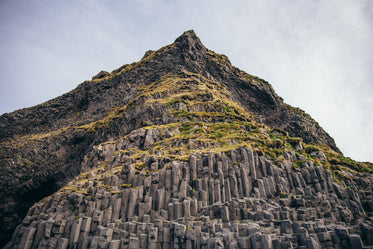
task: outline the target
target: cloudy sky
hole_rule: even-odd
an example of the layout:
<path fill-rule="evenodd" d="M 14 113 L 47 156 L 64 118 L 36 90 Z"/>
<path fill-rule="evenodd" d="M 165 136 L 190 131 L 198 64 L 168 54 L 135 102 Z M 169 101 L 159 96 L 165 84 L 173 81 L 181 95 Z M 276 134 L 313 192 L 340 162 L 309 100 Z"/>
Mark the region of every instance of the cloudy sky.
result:
<path fill-rule="evenodd" d="M 65 93 L 102 70 L 111 71 L 123 65 L 139 60 L 148 49 L 155 50 L 174 41 L 182 32 L 193 28 L 207 48 L 229 56 L 233 65 L 270 82 L 276 91 L 287 103 L 300 108 L 311 114 L 332 137 L 345 155 L 361 161 L 373 161 L 373 0 L 260 0 L 244 0 L 238 1 L 214 0 L 121 0 L 0 0 L 0 114 L 35 105 Z"/>

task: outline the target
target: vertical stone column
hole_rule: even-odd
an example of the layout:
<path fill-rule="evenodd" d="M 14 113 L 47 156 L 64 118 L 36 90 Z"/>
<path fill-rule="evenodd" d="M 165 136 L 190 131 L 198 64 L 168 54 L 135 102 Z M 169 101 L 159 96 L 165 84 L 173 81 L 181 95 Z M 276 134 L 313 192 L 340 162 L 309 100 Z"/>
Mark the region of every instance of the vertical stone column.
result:
<path fill-rule="evenodd" d="M 103 221 L 103 225 L 106 226 L 107 226 L 107 224 L 111 222 L 112 218 L 112 207 L 110 206 L 109 208 L 103 211 L 104 212 Z"/>
<path fill-rule="evenodd" d="M 296 172 L 292 172 L 291 175 L 293 182 L 295 188 L 301 187 L 300 181 L 298 177 L 298 174 Z"/>
<path fill-rule="evenodd" d="M 172 192 L 171 194 L 171 189 L 165 189 L 164 202 L 164 206 L 167 206 L 168 204 L 171 200 Z"/>
<path fill-rule="evenodd" d="M 221 196 L 220 185 L 220 181 L 219 179 L 215 179 L 214 184 L 214 203 L 217 202 L 221 202 Z"/>
<path fill-rule="evenodd" d="M 129 241 L 129 245 L 128 249 L 139 249 L 140 247 L 140 242 L 138 237 L 130 237 Z"/>
<path fill-rule="evenodd" d="M 229 202 L 231 199 L 231 195 L 230 184 L 229 179 L 225 179 L 224 181 L 225 197 L 225 202 Z"/>
<path fill-rule="evenodd" d="M 209 181 L 208 177 L 204 177 L 202 180 L 202 189 L 207 192 L 208 192 L 208 179 Z"/>
<path fill-rule="evenodd" d="M 229 214 L 229 210 L 228 206 L 225 206 L 221 207 L 221 212 L 222 220 L 224 223 L 228 223 L 230 219 Z"/>
<path fill-rule="evenodd" d="M 195 199 L 193 199 L 190 204 L 190 208 L 191 216 L 197 216 L 198 212 L 197 200 Z"/>
<path fill-rule="evenodd" d="M 178 198 L 183 199 L 187 196 L 188 184 L 189 183 L 185 180 L 182 180 L 180 184 L 178 195 Z"/>
<path fill-rule="evenodd" d="M 229 171 L 229 179 L 231 194 L 232 197 L 239 198 L 239 196 L 237 186 L 237 181 L 236 177 L 235 170 L 234 168 L 230 168 Z"/>
<path fill-rule="evenodd" d="M 227 176 L 228 174 L 228 158 L 225 156 L 223 156 L 222 159 L 222 170 L 224 175 Z"/>
<path fill-rule="evenodd" d="M 127 220 L 130 220 L 135 214 L 135 210 L 137 199 L 138 194 L 138 190 L 134 188 L 131 188 L 130 193 L 128 205 L 127 218 Z"/>
<path fill-rule="evenodd" d="M 117 198 L 114 204 L 113 210 L 112 219 L 113 222 L 119 219 L 120 212 L 121 210 L 122 198 L 118 198 L 118 200 Z"/>
<path fill-rule="evenodd" d="M 126 188 L 122 193 L 122 199 L 121 212 L 120 212 L 122 217 L 120 218 L 124 221 L 126 221 L 127 216 L 128 202 L 130 194 L 130 188 Z"/>
<path fill-rule="evenodd" d="M 191 172 L 190 167 L 188 162 L 183 162 L 182 166 L 183 172 L 182 176 L 184 176 L 181 178 L 185 179 L 188 183 L 190 181 L 191 177 Z"/>
<path fill-rule="evenodd" d="M 221 190 L 220 188 L 221 194 L 220 193 L 221 198 L 221 203 L 225 203 L 226 201 L 226 195 L 225 190 L 224 179 L 221 185 Z"/>
<path fill-rule="evenodd" d="M 273 176 L 273 169 L 271 169 L 275 166 L 272 165 L 270 161 L 266 160 L 265 159 L 266 171 L 267 175 L 272 176 Z"/>
<path fill-rule="evenodd" d="M 208 158 L 208 166 L 209 174 L 210 176 L 214 174 L 214 153 L 210 152 L 209 151 Z"/>
<path fill-rule="evenodd" d="M 203 160 L 201 155 L 199 154 L 198 153 L 196 160 L 196 164 L 197 178 L 202 178 L 204 177 L 203 172 Z"/>
<path fill-rule="evenodd" d="M 216 172 L 222 171 L 220 172 L 223 173 L 223 165 L 222 161 L 217 161 L 216 166 L 214 170 Z"/>
<path fill-rule="evenodd" d="M 170 228 L 169 227 L 165 227 L 161 230 L 161 234 L 160 238 L 162 242 L 162 245 L 161 243 L 160 248 L 170 248 L 171 238 Z"/>
<path fill-rule="evenodd" d="M 269 176 L 263 179 L 263 180 L 265 187 L 265 189 L 267 196 L 271 196 L 273 197 L 275 195 L 276 191 L 275 192 L 275 187 L 274 183 L 273 178 L 272 176 Z"/>
<path fill-rule="evenodd" d="M 248 162 L 249 158 L 248 160 L 247 149 L 244 147 L 240 147 L 239 150 L 240 150 L 241 160 L 242 163 L 248 164 Z"/>
<path fill-rule="evenodd" d="M 263 156 L 261 156 L 257 159 L 259 159 L 259 166 L 258 164 L 259 168 L 258 166 L 259 172 L 258 172 L 259 177 L 265 177 L 267 175 L 266 164 L 265 160 Z"/>
<path fill-rule="evenodd" d="M 214 180 L 212 179 L 211 178 L 208 182 L 208 191 L 209 205 L 212 205 L 214 202 Z"/>
<path fill-rule="evenodd" d="M 91 201 L 88 202 L 88 207 L 86 209 L 86 215 L 91 217 L 93 214 L 94 209 L 95 211 L 95 202 Z"/>
<path fill-rule="evenodd" d="M 238 204 L 233 200 L 231 200 L 229 204 L 229 214 L 230 220 L 234 220 L 237 219 L 236 209 Z"/>
<path fill-rule="evenodd" d="M 303 177 L 301 173 L 299 172 L 297 172 L 299 181 L 301 185 L 303 188 L 307 186 Z"/>
<path fill-rule="evenodd" d="M 130 168 L 127 178 L 127 182 L 133 186 L 133 187 L 137 186 L 137 178 L 135 176 L 136 172 L 135 170 L 135 166 L 131 164 L 130 167 Z"/>
<path fill-rule="evenodd" d="M 238 162 L 236 154 L 236 151 L 235 150 L 231 150 L 230 153 L 230 157 L 233 163 L 237 163 Z"/>
<path fill-rule="evenodd" d="M 218 173 L 218 177 L 220 181 L 221 187 L 224 185 L 224 177 L 225 179 L 222 167 L 222 162 L 218 162 L 218 165 L 216 171 Z"/>
<path fill-rule="evenodd" d="M 251 149 L 247 149 L 247 154 L 248 158 L 249 170 L 250 168 L 249 173 L 251 174 L 251 178 L 253 179 L 257 179 L 256 169 L 255 164 L 255 160 L 253 152 Z"/>
<path fill-rule="evenodd" d="M 249 197 L 250 195 L 251 190 L 252 186 L 251 187 L 251 182 L 248 178 L 248 174 L 246 170 L 245 169 L 241 167 L 241 174 L 243 189 L 243 193 L 244 197 Z"/>
<path fill-rule="evenodd" d="M 145 212 L 145 203 L 143 202 L 139 202 L 137 206 L 137 212 L 139 220 L 143 220 L 143 217 L 145 213 L 144 210 Z"/>
<path fill-rule="evenodd" d="M 107 248 L 112 249 L 120 249 L 120 242 L 122 241 L 118 240 L 113 240 L 109 242 L 109 247 Z"/>
<path fill-rule="evenodd" d="M 174 204 L 174 218 L 177 219 L 182 217 L 183 215 L 183 207 L 182 203 L 176 202 Z"/>
<path fill-rule="evenodd" d="M 81 235 L 79 236 L 84 237 L 85 237 L 89 235 L 91 225 L 92 221 L 92 218 L 90 217 L 83 217 L 83 219 L 81 227 Z"/>
<path fill-rule="evenodd" d="M 56 249 L 66 249 L 68 246 L 68 239 L 66 238 L 59 238 L 57 242 Z M 26 248 L 25 246 L 24 248 Z"/>
<path fill-rule="evenodd" d="M 69 243 L 70 248 L 75 248 L 77 245 L 79 239 L 80 229 L 81 231 L 82 218 L 78 218 L 80 219 L 75 220 L 71 228 Z"/>
<path fill-rule="evenodd" d="M 172 171 L 170 170 L 166 170 L 165 181 L 165 186 L 166 190 L 171 190 L 172 188 Z"/>
<path fill-rule="evenodd" d="M 144 209 L 144 214 L 149 214 L 150 211 L 152 206 L 152 198 L 151 196 L 147 196 L 146 198 L 145 196 Z"/>
<path fill-rule="evenodd" d="M 156 197 L 158 189 L 158 183 L 152 183 L 150 190 L 150 193 L 153 201 L 152 204 L 152 209 L 155 209 Z"/>
<path fill-rule="evenodd" d="M 21 241 L 18 248 L 22 248 L 29 249 L 31 248 L 33 242 L 33 238 L 36 231 L 36 228 L 34 228 L 30 227 L 32 228 L 27 228 L 24 233 L 21 239 Z"/>
<path fill-rule="evenodd" d="M 201 179 L 196 179 L 198 180 L 195 180 L 193 184 L 195 188 L 196 192 L 197 191 L 203 190 L 203 186 L 202 181 Z"/>
<path fill-rule="evenodd" d="M 197 179 L 197 170 L 196 157 L 193 153 L 193 155 L 191 155 L 189 160 L 190 170 L 190 179 L 193 181 Z"/>
<path fill-rule="evenodd" d="M 155 228 L 150 229 L 148 237 L 148 243 L 147 248 L 150 249 L 157 249 L 158 237 L 158 228 L 155 227 Z"/>
<path fill-rule="evenodd" d="M 91 232 L 94 232 L 96 230 L 98 226 L 102 224 L 103 216 L 103 212 L 98 210 L 95 210 L 92 218 L 93 223 L 91 225 Z M 66 232 L 66 229 L 65 230 Z"/>
<path fill-rule="evenodd" d="M 202 207 L 207 207 L 208 205 L 208 195 L 206 191 L 202 190 L 198 193 L 200 193 L 200 200 L 202 203 Z"/>
<path fill-rule="evenodd" d="M 173 203 L 169 203 L 168 205 L 168 209 L 169 219 L 175 219 L 175 208 Z"/>
<path fill-rule="evenodd" d="M 165 189 L 163 188 L 159 189 L 156 190 L 155 207 L 155 211 L 158 211 L 163 208 L 164 204 L 165 196 Z"/>
<path fill-rule="evenodd" d="M 183 203 L 183 216 L 186 217 L 190 217 L 191 215 L 190 200 L 184 200 Z"/>
<path fill-rule="evenodd" d="M 102 203 L 102 210 L 104 210 L 108 208 L 109 206 L 110 199 L 111 195 L 111 193 L 107 191 L 104 192 L 104 197 Z"/>
<path fill-rule="evenodd" d="M 266 193 L 263 181 L 262 179 L 256 179 L 255 183 L 257 188 L 258 188 L 260 196 L 260 198 L 266 198 Z"/>
<path fill-rule="evenodd" d="M 163 168 L 159 171 L 159 188 L 161 188 L 165 187 L 165 181 L 166 173 L 166 169 L 165 167 Z"/>
<path fill-rule="evenodd" d="M 171 182 L 172 186 L 172 193 L 176 193 L 178 192 L 180 177 L 181 179 L 180 171 L 180 167 L 178 163 L 174 162 L 172 162 L 172 178 Z"/>

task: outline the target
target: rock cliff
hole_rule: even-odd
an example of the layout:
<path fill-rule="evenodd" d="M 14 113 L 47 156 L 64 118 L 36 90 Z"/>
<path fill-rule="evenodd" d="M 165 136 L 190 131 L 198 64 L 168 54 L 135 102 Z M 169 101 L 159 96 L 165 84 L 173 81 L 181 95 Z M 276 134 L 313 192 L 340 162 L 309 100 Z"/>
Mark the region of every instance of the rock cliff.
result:
<path fill-rule="evenodd" d="M 233 67 L 226 56 L 215 53 L 205 48 L 193 31 L 187 31 L 172 44 L 155 51 L 148 51 L 139 62 L 125 65 L 110 73 L 103 71 L 66 94 L 37 106 L 2 115 L 0 119 L 0 216 L 2 245 L 10 240 L 6 248 L 290 248 L 359 248 L 373 246 L 373 225 L 372 164 L 357 162 L 343 156 L 330 136 L 305 112 L 285 104 L 268 82 Z"/>

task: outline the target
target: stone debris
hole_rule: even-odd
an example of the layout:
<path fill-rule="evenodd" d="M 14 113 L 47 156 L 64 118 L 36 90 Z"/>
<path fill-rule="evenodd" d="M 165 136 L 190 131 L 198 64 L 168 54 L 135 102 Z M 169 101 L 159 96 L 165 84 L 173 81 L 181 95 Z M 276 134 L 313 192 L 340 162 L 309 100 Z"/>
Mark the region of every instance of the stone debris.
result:
<path fill-rule="evenodd" d="M 90 160 L 96 164 L 106 166 L 89 171 L 82 180 L 77 178 L 60 191 L 36 204 L 29 210 L 22 224 L 18 226 L 7 248 L 56 248 L 60 249 L 73 248 L 95 249 L 170 248 L 241 248 L 249 249 L 288 248 L 373 248 L 373 227 L 371 218 L 367 216 L 362 205 L 372 205 L 371 193 L 372 181 L 368 182 L 360 193 L 355 193 L 342 183 L 337 183 L 329 171 L 320 166 L 315 167 L 311 161 L 305 162 L 302 168 L 294 168 L 290 161 L 285 160 L 277 165 L 247 148 L 241 148 L 225 153 L 192 154 L 188 161 L 174 161 L 167 158 L 145 155 L 141 163 L 148 166 L 140 170 L 136 169 L 136 162 L 128 156 L 118 154 L 113 144 L 99 147 Z M 140 130 L 130 132 L 129 140 L 136 144 L 142 136 L 145 148 L 156 142 L 159 132 Z"/>

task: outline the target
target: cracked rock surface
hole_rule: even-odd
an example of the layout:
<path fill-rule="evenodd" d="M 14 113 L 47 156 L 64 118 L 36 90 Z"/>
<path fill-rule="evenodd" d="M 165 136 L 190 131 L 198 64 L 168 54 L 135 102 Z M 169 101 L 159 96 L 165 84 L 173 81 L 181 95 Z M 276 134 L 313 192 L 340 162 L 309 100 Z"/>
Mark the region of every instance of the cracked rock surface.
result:
<path fill-rule="evenodd" d="M 247 148 L 242 147 L 223 153 L 193 153 L 188 160 L 181 161 L 162 156 L 161 152 L 140 154 L 136 161 L 131 155 L 140 143 L 136 136 L 143 137 L 145 147 L 147 134 L 155 134 L 149 130 L 135 130 L 127 140 L 97 146 L 82 164 L 91 169 L 82 174 L 56 193 L 33 206 L 28 212 L 22 224 L 18 226 L 7 248 L 293 248 L 363 248 L 373 244 L 373 232 L 372 221 L 365 212 L 361 203 L 371 203 L 372 175 L 357 174 L 348 187 L 343 183 L 337 183 L 329 170 L 325 170 L 322 166 L 315 166 L 312 161 L 305 161 L 300 168 L 293 167 L 292 162 L 297 159 L 289 154 L 289 159 L 277 165 Z M 358 193 L 354 191 L 361 180 L 367 183 L 363 189 L 360 185 Z M 143 167 L 140 171 L 138 165 Z"/>
<path fill-rule="evenodd" d="M 357 162 L 342 155 L 332 138 L 307 113 L 284 103 L 268 82 L 233 67 L 228 58 L 205 48 L 193 31 L 187 31 L 171 44 L 156 51 L 147 51 L 141 61 L 125 65 L 109 73 L 102 71 L 70 92 L 40 105 L 0 116 L 0 248 L 90 248 L 94 249 L 161 248 L 373 248 L 373 164 Z"/>

